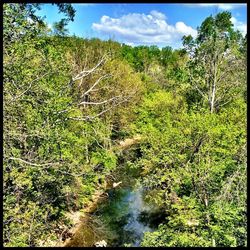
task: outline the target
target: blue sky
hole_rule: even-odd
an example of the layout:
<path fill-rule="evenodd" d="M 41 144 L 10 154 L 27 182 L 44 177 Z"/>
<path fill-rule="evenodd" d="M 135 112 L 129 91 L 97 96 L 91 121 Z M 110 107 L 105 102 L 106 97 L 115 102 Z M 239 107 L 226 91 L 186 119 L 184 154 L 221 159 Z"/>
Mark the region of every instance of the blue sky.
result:
<path fill-rule="evenodd" d="M 190 34 L 196 36 L 197 32 L 196 30 L 205 18 L 212 14 L 213 15 L 221 11 L 227 10 L 232 13 L 232 21 L 236 29 L 240 30 L 244 34 L 246 33 L 247 13 L 247 9 L 246 4 L 156 4 L 88 4 L 78 3 L 80 4 L 72 4 L 76 11 L 75 20 L 69 23 L 67 27 L 70 34 L 74 34 L 80 37 L 88 38 L 97 37 L 104 40 L 110 38 L 117 41 L 135 46 L 138 45 L 158 45 L 159 47 L 168 46 L 175 48 L 181 47 L 181 36 Z M 50 27 L 54 21 L 58 21 L 64 16 L 58 13 L 57 7 L 50 4 L 43 4 L 41 10 L 36 13 L 42 16 L 46 16 L 45 20 Z"/>

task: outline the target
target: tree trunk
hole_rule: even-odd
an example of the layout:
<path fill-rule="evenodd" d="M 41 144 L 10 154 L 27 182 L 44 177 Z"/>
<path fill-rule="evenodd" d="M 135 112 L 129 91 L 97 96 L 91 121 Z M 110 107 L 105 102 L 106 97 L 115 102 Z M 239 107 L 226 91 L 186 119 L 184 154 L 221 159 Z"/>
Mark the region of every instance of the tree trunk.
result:
<path fill-rule="evenodd" d="M 215 98 L 216 88 L 216 84 L 215 83 L 213 84 L 212 95 L 210 105 L 210 112 L 213 113 L 214 109 Z"/>
<path fill-rule="evenodd" d="M 216 57 L 215 55 L 214 62 L 214 71 L 213 80 L 212 91 L 211 98 L 210 107 L 210 111 L 212 114 L 214 110 L 215 98 L 216 92 L 217 76 L 217 68 L 216 61 Z"/>

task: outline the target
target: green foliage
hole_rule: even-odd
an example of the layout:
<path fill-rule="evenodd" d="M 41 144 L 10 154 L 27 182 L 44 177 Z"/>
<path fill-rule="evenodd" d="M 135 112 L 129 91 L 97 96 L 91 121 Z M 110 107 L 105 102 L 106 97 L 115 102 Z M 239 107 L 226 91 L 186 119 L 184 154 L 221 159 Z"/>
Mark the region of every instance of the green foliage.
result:
<path fill-rule="evenodd" d="M 246 144 L 246 105 L 241 98 L 218 114 L 212 114 L 205 111 L 196 112 L 188 110 L 181 98 L 165 92 L 158 92 L 146 98 L 138 110 L 138 120 L 134 126 L 138 133 L 140 132 L 144 139 L 140 147 L 143 156 L 137 161 L 137 165 L 141 167 L 143 176 L 142 180 L 145 186 L 150 190 L 147 198 L 164 208 L 169 215 L 157 231 L 145 235 L 141 246 L 214 246 L 245 246 L 246 232 L 246 208 L 245 204 L 246 196 L 246 174 L 245 170 L 246 158 L 245 150 Z M 234 181 L 237 177 L 238 184 Z M 233 189 L 238 190 L 234 193 Z"/>
<path fill-rule="evenodd" d="M 72 77 L 72 66 L 69 60 L 74 56 L 67 47 L 67 41 L 63 41 L 60 37 L 50 37 L 42 35 L 29 40 L 31 31 L 25 27 L 27 14 L 24 7 L 24 14 L 19 18 L 23 20 L 22 28 L 27 30 L 27 34 L 24 34 L 25 42 L 17 40 L 10 44 L 6 39 L 4 62 L 5 67 L 4 76 L 4 164 L 5 175 L 4 180 L 4 207 L 5 211 L 4 226 L 4 241 L 6 246 L 35 246 L 43 244 L 50 244 L 50 240 L 57 239 L 61 232 L 56 233 L 59 221 L 65 220 L 63 211 L 75 210 L 87 205 L 96 189 L 99 178 L 105 178 L 116 166 L 116 157 L 107 143 L 112 131 L 108 121 L 95 119 L 95 122 L 74 121 L 68 118 L 72 116 L 79 116 L 84 113 L 79 106 L 75 105 L 78 91 L 69 84 Z M 5 24 L 6 38 L 9 32 L 23 33 L 22 29 L 13 31 L 10 24 L 15 9 L 20 15 L 21 6 L 17 5 L 10 6 L 6 4 Z M 100 172 L 96 170 L 98 164 L 104 164 Z M 95 160 L 90 159 L 92 152 Z"/>
<path fill-rule="evenodd" d="M 213 17 L 211 16 L 205 19 L 198 29 L 198 35 L 196 39 L 194 39 L 190 36 L 183 36 L 183 44 L 187 53 L 189 54 L 190 59 L 187 65 L 187 73 L 190 85 L 190 88 L 195 89 L 196 94 L 191 90 L 189 94 L 189 99 L 193 99 L 193 102 L 198 101 L 199 105 L 204 105 L 204 107 L 209 107 L 211 113 L 218 112 L 220 108 L 232 101 L 243 93 L 246 87 L 244 61 L 245 56 L 242 50 L 243 37 L 239 31 L 234 31 L 232 27 L 231 13 L 227 12 L 222 12 Z M 200 98 L 194 97 L 198 95 Z"/>
<path fill-rule="evenodd" d="M 231 13 L 225 12 L 207 18 L 199 28 L 197 40 L 186 36 L 183 41 L 186 51 L 144 46 L 132 47 L 116 42 L 65 36 L 65 25 L 75 17 L 71 4 L 57 4 L 60 12 L 65 13 L 67 17 L 56 24 L 57 33 L 49 33 L 41 18 L 33 15 L 40 4 L 4 4 L 4 131 L 3 136 L 4 168 L 4 220 L 3 226 L 5 246 L 46 246 L 55 244 L 63 231 L 58 224 L 70 225 L 65 212 L 80 210 L 87 206 L 96 191 L 105 188 L 105 180 L 114 171 L 122 172 L 119 155 L 115 149 L 118 141 L 130 136 L 139 134 L 142 138 L 134 149 L 126 153 L 127 165 L 131 172 L 141 172 L 140 180 L 148 190 L 147 199 L 152 201 L 169 215 L 161 223 L 156 231 L 146 233 L 141 246 L 246 246 L 246 58 L 247 38 L 232 30 Z M 206 93 L 211 98 L 209 86 L 217 76 L 222 79 L 216 87 L 215 112 L 207 109 Z M 209 72 L 208 62 L 213 63 L 219 64 L 216 76 Z M 84 77 L 73 80 L 82 71 L 89 72 Z"/>

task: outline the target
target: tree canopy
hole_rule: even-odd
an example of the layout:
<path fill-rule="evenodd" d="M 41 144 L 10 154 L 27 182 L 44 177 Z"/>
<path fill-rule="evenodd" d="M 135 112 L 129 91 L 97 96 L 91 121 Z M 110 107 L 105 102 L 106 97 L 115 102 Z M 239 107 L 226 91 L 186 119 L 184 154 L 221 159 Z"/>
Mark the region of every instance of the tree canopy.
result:
<path fill-rule="evenodd" d="M 133 47 L 110 40 L 87 39 L 66 35 L 67 23 L 73 20 L 75 12 L 71 4 L 56 4 L 60 12 L 65 13 L 65 18 L 54 24 L 54 32 L 49 31 L 41 17 L 35 16 L 35 10 L 40 4 L 4 4 L 3 15 L 3 64 L 4 68 L 3 103 L 4 130 L 3 135 L 3 204 L 4 208 L 3 227 L 3 237 L 4 247 L 55 246 L 58 241 L 63 241 L 73 223 L 66 217 L 67 212 L 80 211 L 87 207 L 97 191 L 106 191 L 107 180 L 126 163 L 132 169 L 140 172 L 139 180 L 148 190 L 146 199 L 150 200 L 166 214 L 155 231 L 145 233 L 141 245 L 154 247 L 241 246 L 247 246 L 246 189 L 246 108 L 247 103 L 246 80 L 247 36 L 243 37 L 241 33 L 234 31 L 230 12 L 222 12 L 206 18 L 198 29 L 198 37 L 187 36 L 183 38 L 184 49 L 175 50 L 170 47 L 144 46 Z M 116 149 L 119 141 L 139 135 L 141 139 L 131 150 L 124 154 Z"/>

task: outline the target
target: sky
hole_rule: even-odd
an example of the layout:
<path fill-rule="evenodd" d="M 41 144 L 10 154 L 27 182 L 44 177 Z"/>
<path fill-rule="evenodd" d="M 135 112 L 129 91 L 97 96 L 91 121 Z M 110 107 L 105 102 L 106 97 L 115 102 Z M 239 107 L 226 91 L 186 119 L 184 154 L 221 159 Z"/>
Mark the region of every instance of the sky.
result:
<path fill-rule="evenodd" d="M 246 34 L 247 26 L 247 8 L 246 4 L 234 4 L 230 3 L 212 4 L 153 4 L 149 3 L 141 4 L 96 4 L 79 3 L 77 4 L 72 4 L 76 11 L 74 21 L 69 23 L 67 27 L 69 34 L 85 38 L 91 38 L 96 37 L 105 40 L 110 39 L 133 46 L 142 45 L 156 45 L 160 47 L 170 46 L 174 48 L 180 48 L 182 45 L 181 38 L 185 35 L 191 34 L 194 38 L 197 34 L 197 27 L 209 16 L 226 10 L 232 13 L 232 20 L 235 29 L 238 29 L 242 34 Z M 58 12 L 58 8 L 50 4 L 44 4 L 37 14 L 44 17 L 50 28 L 54 22 L 58 21 L 65 16 Z"/>

